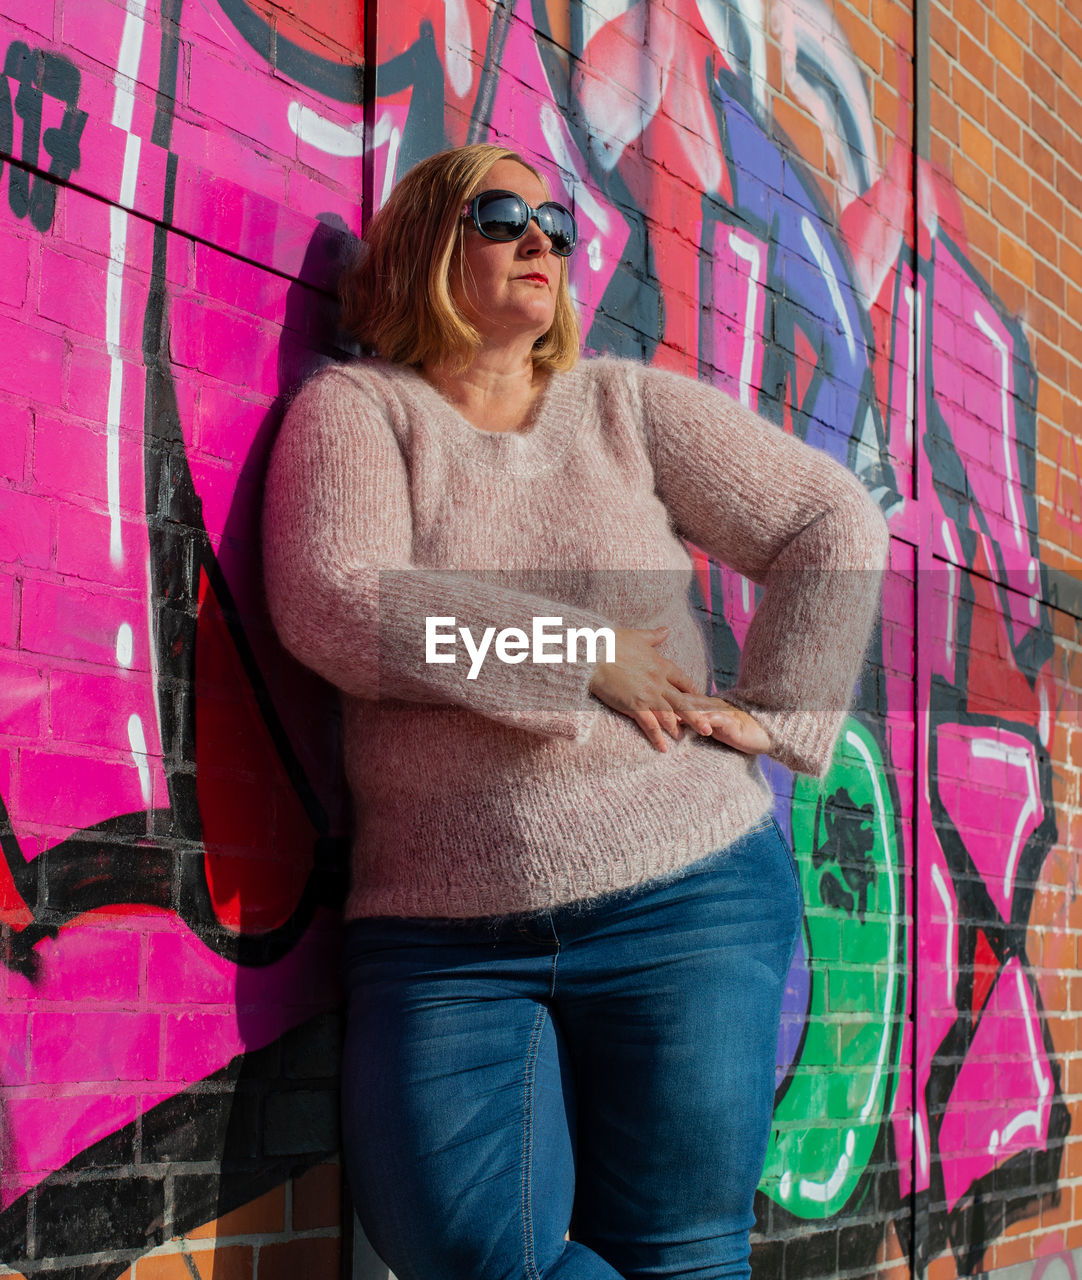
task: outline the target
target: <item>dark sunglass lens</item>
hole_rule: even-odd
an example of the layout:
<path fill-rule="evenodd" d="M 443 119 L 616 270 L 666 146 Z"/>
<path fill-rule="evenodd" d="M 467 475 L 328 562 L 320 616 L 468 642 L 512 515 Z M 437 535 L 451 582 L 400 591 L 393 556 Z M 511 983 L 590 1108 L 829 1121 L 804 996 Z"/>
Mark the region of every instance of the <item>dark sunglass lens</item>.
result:
<path fill-rule="evenodd" d="M 553 251 L 559 255 L 567 257 L 574 249 L 577 237 L 577 229 L 574 217 L 565 207 L 554 202 L 550 202 L 542 205 L 538 210 L 538 224 L 551 241 Z"/>
<path fill-rule="evenodd" d="M 480 198 L 477 205 L 477 222 L 483 234 L 490 239 L 504 241 L 515 240 L 524 233 L 528 220 L 528 213 L 524 202 L 514 195 L 503 193 L 494 193 Z"/>

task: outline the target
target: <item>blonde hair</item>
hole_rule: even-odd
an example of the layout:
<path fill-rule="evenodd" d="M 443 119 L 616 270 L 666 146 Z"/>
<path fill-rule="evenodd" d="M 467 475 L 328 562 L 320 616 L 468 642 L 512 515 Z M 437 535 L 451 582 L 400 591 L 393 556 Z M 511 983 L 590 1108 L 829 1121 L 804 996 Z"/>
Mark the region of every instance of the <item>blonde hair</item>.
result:
<path fill-rule="evenodd" d="M 478 191 L 491 168 L 500 160 L 513 160 L 535 175 L 548 192 L 544 177 L 513 150 L 487 144 L 472 144 L 435 154 L 420 162 L 397 183 L 383 207 L 373 217 L 354 263 L 347 270 L 340 284 L 345 329 L 385 359 L 398 364 L 449 363 L 459 371 L 467 367 L 482 341 L 480 333 L 463 315 L 451 296 L 449 281 L 464 234 L 463 208 Z M 579 329 L 569 291 L 566 259 L 562 259 L 553 324 L 535 344 L 532 356 L 535 366 L 564 371 L 573 367 L 579 356 Z"/>

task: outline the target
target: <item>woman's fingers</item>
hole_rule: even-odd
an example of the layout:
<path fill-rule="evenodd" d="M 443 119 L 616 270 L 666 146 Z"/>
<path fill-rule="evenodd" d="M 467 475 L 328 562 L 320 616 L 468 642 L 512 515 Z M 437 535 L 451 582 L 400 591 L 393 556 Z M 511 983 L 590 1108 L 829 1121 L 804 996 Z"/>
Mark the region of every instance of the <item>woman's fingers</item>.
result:
<path fill-rule="evenodd" d="M 634 720 L 657 750 L 666 751 L 665 733 L 677 739 L 681 733 L 681 717 L 668 696 L 676 691 L 672 681 L 674 677 L 684 683 L 688 680 L 683 672 L 656 651 L 668 634 L 668 627 L 647 629 L 617 628 L 614 661 L 598 663 L 590 682 L 590 691 L 608 706 Z"/>
<path fill-rule="evenodd" d="M 679 740 L 682 724 L 747 754 L 758 754 L 770 750 L 770 735 L 754 717 L 720 698 L 697 693 L 687 673 L 656 651 L 669 632 L 667 627 L 647 629 L 616 629 L 615 660 L 598 664 L 590 683 L 590 691 L 608 706 L 634 720 L 657 751 L 667 750 L 666 736 Z"/>
<path fill-rule="evenodd" d="M 703 695 L 696 695 L 688 700 L 688 711 L 700 722 L 705 721 L 710 727 L 710 734 L 717 740 L 748 754 L 761 754 L 769 751 L 772 744 L 770 734 L 751 714 L 721 699 Z M 687 723 L 697 723 L 694 719 Z"/>

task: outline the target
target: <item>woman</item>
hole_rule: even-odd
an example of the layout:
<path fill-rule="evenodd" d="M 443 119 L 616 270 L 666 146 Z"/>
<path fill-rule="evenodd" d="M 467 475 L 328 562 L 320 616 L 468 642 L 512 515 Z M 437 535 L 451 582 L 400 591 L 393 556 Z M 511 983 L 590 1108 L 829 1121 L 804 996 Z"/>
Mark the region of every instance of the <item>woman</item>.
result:
<path fill-rule="evenodd" d="M 383 357 L 325 370 L 302 389 L 286 416 L 268 475 L 264 531 L 268 602 L 285 645 L 343 690 L 347 769 L 358 820 L 344 964 L 350 1006 L 343 1077 L 344 1154 L 364 1230 L 399 1280 L 747 1276 L 753 1197 L 768 1137 L 780 1003 L 803 909 L 793 859 L 774 822 L 757 752 L 813 774 L 826 770 L 874 617 L 887 536 L 882 518 L 850 473 L 707 386 L 626 360 L 578 360 L 578 337 L 566 283 L 575 223 L 522 158 L 498 147 L 470 146 L 430 158 L 405 176 L 374 220 L 345 294 L 354 331 Z M 687 602 L 691 566 L 681 535 L 766 587 L 744 645 L 739 682 L 724 699 L 707 696 L 705 651 Z M 571 627 L 596 633 L 596 651 L 555 643 Z"/>

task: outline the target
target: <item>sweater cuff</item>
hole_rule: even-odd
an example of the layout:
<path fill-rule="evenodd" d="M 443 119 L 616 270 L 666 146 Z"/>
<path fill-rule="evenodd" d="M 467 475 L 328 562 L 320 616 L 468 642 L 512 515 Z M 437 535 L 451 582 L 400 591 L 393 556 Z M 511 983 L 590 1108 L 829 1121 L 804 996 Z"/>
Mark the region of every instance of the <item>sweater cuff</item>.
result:
<path fill-rule="evenodd" d="M 771 745 L 766 754 L 791 771 L 818 777 L 825 776 L 833 757 L 834 747 L 847 715 L 847 708 L 828 710 L 792 710 L 764 708 L 743 695 L 738 689 L 719 691 L 719 697 L 751 715 L 770 735 Z"/>

